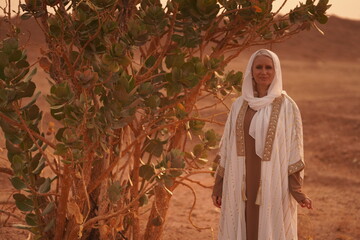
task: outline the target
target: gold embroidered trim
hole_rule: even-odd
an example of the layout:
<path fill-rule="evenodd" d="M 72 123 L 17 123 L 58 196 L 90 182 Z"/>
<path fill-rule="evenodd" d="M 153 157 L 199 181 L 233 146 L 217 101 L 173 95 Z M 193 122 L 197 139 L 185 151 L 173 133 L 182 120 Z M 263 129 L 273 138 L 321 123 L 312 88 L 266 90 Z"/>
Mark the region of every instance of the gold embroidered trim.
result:
<path fill-rule="evenodd" d="M 279 114 L 283 98 L 282 99 L 282 96 L 279 97 L 274 99 L 274 100 L 272 104 L 272 109 L 270 117 L 270 121 L 269 124 L 265 143 L 264 152 L 262 160 L 265 161 L 270 161 L 271 154 L 274 140 L 275 136 L 278 119 L 279 118 Z"/>
<path fill-rule="evenodd" d="M 217 168 L 217 173 L 216 174 L 222 177 L 224 177 L 225 168 L 224 168 L 219 165 Z"/>
<path fill-rule="evenodd" d="M 299 161 L 295 163 L 290 165 L 288 168 L 288 174 L 290 175 L 303 169 L 304 169 L 305 165 L 304 165 L 303 161 L 299 160 Z"/>
<path fill-rule="evenodd" d="M 244 131 L 244 119 L 246 111 L 248 107 L 248 102 L 246 101 L 244 101 L 238 114 L 237 120 L 236 123 L 236 139 L 237 155 L 240 156 L 245 156 L 245 152 Z"/>

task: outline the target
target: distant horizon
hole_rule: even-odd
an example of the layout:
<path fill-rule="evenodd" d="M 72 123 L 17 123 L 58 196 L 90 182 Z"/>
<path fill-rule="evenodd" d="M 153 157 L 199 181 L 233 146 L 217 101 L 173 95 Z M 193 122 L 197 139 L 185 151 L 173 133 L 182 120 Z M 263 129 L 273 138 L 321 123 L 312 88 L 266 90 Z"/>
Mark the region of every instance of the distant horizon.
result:
<path fill-rule="evenodd" d="M 360 1 L 358 0 L 329 0 L 328 4 L 332 5 L 327 11 L 327 15 L 330 16 L 334 16 L 334 15 L 341 18 L 353 20 L 360 20 Z M 302 2 L 306 2 L 306 0 L 288 0 L 283 9 L 281 12 L 287 12 L 291 9 L 295 8 L 299 3 L 300 1 Z M 285 0 L 275 0 L 273 4 L 273 9 L 278 9 L 284 1 Z"/>
<path fill-rule="evenodd" d="M 346 19 L 353 20 L 360 20 L 360 1 L 358 0 L 329 0 L 329 4 L 333 6 L 327 11 L 327 15 L 330 16 L 335 16 Z M 289 10 L 294 8 L 298 5 L 300 1 L 302 2 L 306 2 L 306 0 L 287 0 L 287 1 L 284 7 L 281 12 L 284 13 L 288 12 Z M 275 0 L 273 3 L 273 9 L 276 10 L 280 7 L 284 0 Z M 19 0 L 11 0 L 12 7 L 13 6 L 17 6 Z M 0 0 L 1 4 L 0 3 L 1 7 L 4 7 L 7 0 Z M 161 0 L 162 4 L 166 3 L 166 0 Z M 0 16 L 4 16 L 2 12 L 0 12 Z M 25 0 L 21 0 L 22 3 Z"/>

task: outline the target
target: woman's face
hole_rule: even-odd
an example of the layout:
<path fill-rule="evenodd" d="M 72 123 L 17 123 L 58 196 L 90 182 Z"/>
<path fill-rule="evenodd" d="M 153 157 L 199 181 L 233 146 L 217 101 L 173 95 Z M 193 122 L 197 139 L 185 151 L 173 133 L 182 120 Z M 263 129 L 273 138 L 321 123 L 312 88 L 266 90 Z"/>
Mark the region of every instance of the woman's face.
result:
<path fill-rule="evenodd" d="M 252 68 L 252 73 L 256 86 L 257 89 L 261 88 L 262 89 L 268 89 L 273 80 L 275 75 L 275 71 L 273 62 L 271 58 L 267 56 L 262 55 L 255 57 Z"/>

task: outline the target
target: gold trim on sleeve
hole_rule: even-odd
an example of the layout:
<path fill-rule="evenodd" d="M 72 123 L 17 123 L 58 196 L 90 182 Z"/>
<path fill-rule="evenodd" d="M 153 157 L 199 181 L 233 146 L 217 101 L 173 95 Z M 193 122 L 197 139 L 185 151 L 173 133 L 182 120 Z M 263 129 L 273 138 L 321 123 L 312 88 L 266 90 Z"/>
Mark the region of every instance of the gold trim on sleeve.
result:
<path fill-rule="evenodd" d="M 288 167 L 288 174 L 290 175 L 303 169 L 304 169 L 305 166 L 302 160 L 297 161 L 296 163 L 292 164 Z"/>
<path fill-rule="evenodd" d="M 222 177 L 224 177 L 225 168 L 220 166 L 219 164 L 216 171 L 216 175 L 218 175 Z"/>
<path fill-rule="evenodd" d="M 267 134 L 265 142 L 264 152 L 262 160 L 265 161 L 270 161 L 273 144 L 275 137 L 276 130 L 280 111 L 281 106 L 283 101 L 283 97 L 281 96 L 276 98 L 275 98 L 272 104 L 272 109 L 270 117 L 270 120 L 267 132 Z"/>
<path fill-rule="evenodd" d="M 245 156 L 245 151 L 244 132 L 244 119 L 246 111 L 248 107 L 248 102 L 246 101 L 244 101 L 238 114 L 236 124 L 236 139 L 237 155 L 240 156 Z"/>

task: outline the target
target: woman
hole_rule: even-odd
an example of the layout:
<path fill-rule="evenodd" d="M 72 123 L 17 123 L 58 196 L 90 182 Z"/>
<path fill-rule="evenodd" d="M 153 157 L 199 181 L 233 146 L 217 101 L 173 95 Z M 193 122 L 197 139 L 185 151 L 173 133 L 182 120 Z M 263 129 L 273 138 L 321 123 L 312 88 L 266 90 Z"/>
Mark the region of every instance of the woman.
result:
<path fill-rule="evenodd" d="M 218 165 L 212 198 L 215 206 L 221 207 L 221 216 L 219 230 L 219 239 L 230 240 L 292 240 L 297 239 L 297 210 L 296 201 L 303 207 L 312 208 L 312 201 L 301 191 L 304 167 L 302 125 L 300 113 L 296 104 L 282 89 L 282 77 L 279 59 L 276 54 L 268 50 L 262 49 L 255 52 L 251 57 L 247 66 L 242 88 L 242 95 L 233 104 L 224 129 L 224 133 L 220 145 L 220 150 L 217 159 Z"/>

